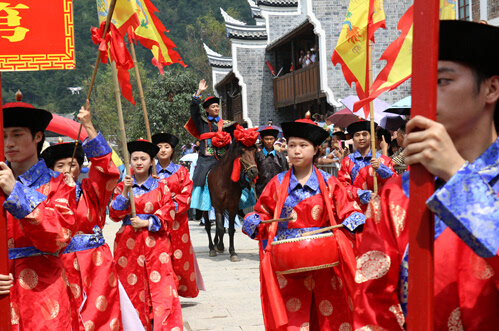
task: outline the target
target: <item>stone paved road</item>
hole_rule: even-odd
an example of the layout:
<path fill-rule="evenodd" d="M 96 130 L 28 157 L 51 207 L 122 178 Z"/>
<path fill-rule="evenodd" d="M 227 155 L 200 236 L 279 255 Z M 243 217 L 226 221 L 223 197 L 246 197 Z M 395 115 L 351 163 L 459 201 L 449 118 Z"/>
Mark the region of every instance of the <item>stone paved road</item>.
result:
<path fill-rule="evenodd" d="M 204 227 L 199 226 L 197 222 L 189 221 L 192 241 L 197 257 L 199 266 L 204 279 L 206 291 L 201 291 L 197 298 L 189 299 L 181 298 L 181 302 L 184 321 L 185 331 L 211 330 L 238 331 L 251 331 L 264 330 L 263 320 L 260 301 L 260 295 L 258 246 L 257 242 L 250 239 L 238 229 L 235 236 L 235 248 L 241 260 L 240 262 L 230 262 L 228 253 L 220 254 L 214 258 L 209 258 L 208 240 Z M 112 249 L 115 235 L 120 224 L 108 221 L 104 231 L 106 241 Z M 228 235 L 224 235 L 225 248 L 228 248 Z"/>

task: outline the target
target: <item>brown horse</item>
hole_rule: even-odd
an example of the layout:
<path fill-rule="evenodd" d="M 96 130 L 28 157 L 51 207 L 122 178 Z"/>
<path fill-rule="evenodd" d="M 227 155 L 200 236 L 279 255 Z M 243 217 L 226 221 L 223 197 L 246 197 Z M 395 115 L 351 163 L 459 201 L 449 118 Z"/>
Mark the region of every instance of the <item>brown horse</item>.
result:
<path fill-rule="evenodd" d="M 235 252 L 234 243 L 234 230 L 235 217 L 239 210 L 238 206 L 242 190 L 242 185 L 249 188 L 250 184 L 246 180 L 244 175 L 245 173 L 251 183 L 257 178 L 258 172 L 255 160 L 256 146 L 247 147 L 239 141 L 235 141 L 230 146 L 226 153 L 212 169 L 209 174 L 207 180 L 211 198 L 211 203 L 215 210 L 216 218 L 216 234 L 213 242 L 211 235 L 211 225 L 208 219 L 208 212 L 204 212 L 205 226 L 209 240 L 210 257 L 217 256 L 217 251 L 221 254 L 224 250 L 223 238 L 224 234 L 224 220 L 223 214 L 226 209 L 229 215 L 229 234 L 230 242 L 229 246 L 230 258 L 232 262 L 241 261 Z M 241 169 L 241 173 L 239 182 L 231 181 L 234 160 L 240 156 Z"/>

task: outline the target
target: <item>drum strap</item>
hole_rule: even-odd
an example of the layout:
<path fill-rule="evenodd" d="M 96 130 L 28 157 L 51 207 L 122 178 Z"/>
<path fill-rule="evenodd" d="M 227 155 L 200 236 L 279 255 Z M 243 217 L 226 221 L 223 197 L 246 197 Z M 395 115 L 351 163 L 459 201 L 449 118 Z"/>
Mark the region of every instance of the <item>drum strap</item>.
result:
<path fill-rule="evenodd" d="M 268 306 L 265 310 L 270 310 L 272 314 L 272 318 L 268 322 L 273 324 L 273 329 L 279 329 L 288 324 L 288 320 L 286 310 L 279 287 L 276 274 L 273 269 L 272 260 L 270 249 L 275 236 L 277 231 L 277 222 L 271 223 L 268 229 L 268 244 L 265 249 L 261 258 L 261 262 L 262 280 L 265 285 L 265 291 L 261 293 L 267 297 L 262 301 L 262 305 Z M 285 175 L 279 191 L 279 196 L 276 207 L 274 211 L 274 218 L 278 218 L 282 210 L 287 195 L 291 173 L 290 169 Z"/>
<path fill-rule="evenodd" d="M 332 230 L 335 236 L 338 247 L 340 260 L 341 261 L 340 266 L 345 281 L 349 296 L 352 297 L 355 292 L 354 282 L 356 270 L 356 260 L 352 245 L 341 228 L 337 228 Z M 318 169 L 314 166 L 315 171 L 319 181 L 319 187 L 323 197 L 328 213 L 330 224 L 335 225 L 337 224 L 333 214 L 333 210 L 331 204 L 331 200 L 329 197 L 329 191 L 324 182 L 323 178 Z"/>

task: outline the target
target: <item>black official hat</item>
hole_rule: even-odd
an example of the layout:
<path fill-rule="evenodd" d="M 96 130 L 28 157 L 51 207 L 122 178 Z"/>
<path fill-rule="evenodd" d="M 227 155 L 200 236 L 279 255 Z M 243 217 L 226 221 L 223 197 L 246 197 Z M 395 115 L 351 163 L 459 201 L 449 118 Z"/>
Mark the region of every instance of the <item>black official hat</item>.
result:
<path fill-rule="evenodd" d="M 139 139 L 136 141 L 131 141 L 127 143 L 127 146 L 130 156 L 133 152 L 138 151 L 144 152 L 150 155 L 151 159 L 153 159 L 159 151 L 160 149 L 158 146 L 144 139 Z"/>
<path fill-rule="evenodd" d="M 292 122 L 286 122 L 281 124 L 284 137 L 289 140 L 290 137 L 296 137 L 305 139 L 311 141 L 315 146 L 321 145 L 323 141 L 329 137 L 329 133 L 317 125 L 309 119 L 302 119 Z"/>
<path fill-rule="evenodd" d="M 53 117 L 51 113 L 42 109 L 37 109 L 31 105 L 22 101 L 22 94 L 19 90 L 16 94 L 16 98 L 17 102 L 6 103 L 3 107 L 3 124 L 4 128 L 13 127 L 26 127 L 31 128 L 34 132 L 43 131 L 46 129 Z"/>
<path fill-rule="evenodd" d="M 263 129 L 259 132 L 260 136 L 262 139 L 266 136 L 272 136 L 277 139 L 279 132 L 277 129 L 274 129 L 270 126 L 267 127 Z"/>
<path fill-rule="evenodd" d="M 455 20 L 442 20 L 440 23 L 439 60 L 461 62 L 488 76 L 499 75 L 499 62 L 498 58 L 499 50 L 499 28 L 491 25 L 467 21 Z M 497 103 L 494 116 L 494 120 L 496 131 L 499 132 L 499 103 Z"/>
<path fill-rule="evenodd" d="M 362 121 L 354 122 L 347 127 L 347 131 L 350 136 L 353 137 L 353 135 L 357 132 L 363 131 L 367 131 L 370 132 L 370 121 L 366 121 L 364 120 Z M 378 124 L 374 123 L 376 130 L 377 125 Z"/>
<path fill-rule="evenodd" d="M 206 98 L 203 104 L 204 109 L 207 109 L 211 104 L 215 103 L 219 104 L 220 100 L 220 99 L 214 96 L 210 96 Z"/>
<path fill-rule="evenodd" d="M 162 132 L 156 134 L 152 136 L 152 143 L 156 145 L 160 143 L 169 143 L 173 150 L 179 142 L 179 139 L 175 136 L 171 134 Z"/>
<path fill-rule="evenodd" d="M 499 75 L 499 63 L 498 59 L 499 49 L 499 28 L 494 26 L 475 22 L 456 20 L 441 20 L 440 25 L 439 50 L 439 60 L 462 62 L 467 64 L 485 74 L 490 75 Z"/>
<path fill-rule="evenodd" d="M 59 143 L 49 147 L 44 150 L 41 155 L 41 158 L 43 158 L 48 168 L 53 168 L 56 162 L 61 159 L 71 157 L 73 156 L 75 146 L 75 142 L 68 142 L 66 143 Z M 84 161 L 84 157 L 85 155 L 82 147 L 80 142 L 79 142 L 76 149 L 75 158 L 81 168 Z"/>

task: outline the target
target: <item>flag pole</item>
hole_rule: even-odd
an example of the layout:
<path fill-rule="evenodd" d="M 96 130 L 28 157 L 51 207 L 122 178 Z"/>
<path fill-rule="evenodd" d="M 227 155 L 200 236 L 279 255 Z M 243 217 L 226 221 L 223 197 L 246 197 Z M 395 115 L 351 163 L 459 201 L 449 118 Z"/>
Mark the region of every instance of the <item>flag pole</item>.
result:
<path fill-rule="evenodd" d="M 370 117 L 370 130 L 371 142 L 372 156 L 372 160 L 376 160 L 375 132 L 373 102 L 374 101 L 369 101 Z M 372 50 L 373 46 L 372 40 L 369 40 L 368 43 L 367 57 L 368 65 L 368 83 L 365 89 L 366 93 L 368 94 L 373 82 L 372 54 Z M 378 192 L 377 173 L 373 170 L 373 190 L 376 195 Z"/>
<path fill-rule="evenodd" d="M 152 139 L 149 122 L 145 99 L 138 66 L 138 63 L 135 50 L 133 39 L 129 37 L 129 41 L 132 56 L 133 60 L 136 77 L 139 91 L 143 113 L 146 130 L 147 139 L 152 143 Z M 153 162 L 152 173 L 153 177 L 157 177 L 156 167 Z"/>
<path fill-rule="evenodd" d="M 7 231 L 6 213 L 3 204 L 5 200 L 5 193 L 0 189 L 0 206 L 1 210 L 0 215 L 0 274 L 5 275 L 9 275 L 8 247 L 7 242 L 8 238 Z M 10 298 L 10 294 L 0 296 L 0 330 L 10 330 L 11 326 Z M 4 159 L 3 117 L 3 102 L 1 84 L 1 71 L 0 74 L 0 161 L 4 162 L 5 158 Z"/>
<path fill-rule="evenodd" d="M 124 123 L 122 107 L 121 98 L 121 94 L 118 79 L 117 73 L 116 62 L 111 60 L 112 76 L 113 81 L 116 100 L 118 113 L 118 119 L 120 127 L 122 147 L 124 160 L 124 164 L 126 169 L 126 175 L 131 176 L 127 143 L 126 133 Z M 136 217 L 136 212 L 132 187 L 129 187 L 129 196 L 132 215 L 134 217 Z"/>
<path fill-rule="evenodd" d="M 434 219 L 433 215 L 426 206 L 426 201 L 434 191 L 434 177 L 420 164 L 411 165 L 410 178 L 410 194 L 408 215 L 409 247 L 408 308 L 407 325 L 408 331 L 434 331 L 435 318 L 434 311 L 434 262 L 433 256 L 434 236 Z M 411 117 L 421 115 L 436 121 L 436 111 L 438 66 L 439 24 L 439 2 L 432 0 L 414 0 L 413 22 L 414 26 L 412 60 L 412 100 Z"/>
<path fill-rule="evenodd" d="M 108 10 L 108 14 L 106 18 L 106 22 L 104 30 L 102 37 L 104 38 L 108 31 L 114 11 L 117 0 L 111 0 L 111 2 Z M 94 65 L 94 69 L 91 80 L 87 96 L 87 100 L 89 101 L 93 88 L 100 61 L 101 52 L 99 51 L 96 61 Z M 71 172 L 71 168 L 74 160 L 82 129 L 82 124 L 80 123 L 76 141 L 75 142 L 75 146 L 71 160 L 69 172 Z"/>

